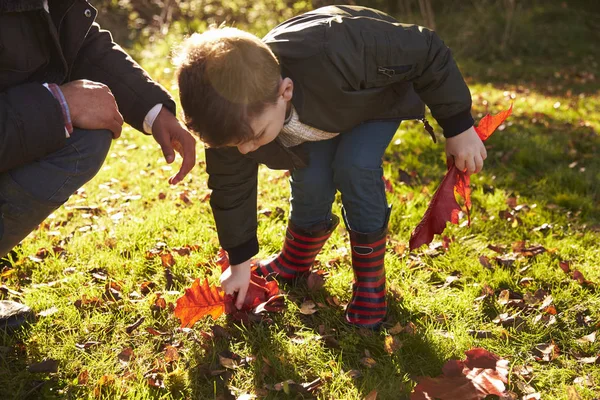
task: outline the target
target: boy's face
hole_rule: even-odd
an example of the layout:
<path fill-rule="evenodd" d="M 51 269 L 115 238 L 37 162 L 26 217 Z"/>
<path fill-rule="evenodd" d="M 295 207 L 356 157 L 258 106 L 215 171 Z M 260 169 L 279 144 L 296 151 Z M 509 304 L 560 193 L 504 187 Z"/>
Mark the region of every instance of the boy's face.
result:
<path fill-rule="evenodd" d="M 252 152 L 274 140 L 281 131 L 285 120 L 288 104 L 292 97 L 293 93 L 293 83 L 290 78 L 285 78 L 280 81 L 277 102 L 267 106 L 263 113 L 262 113 L 249 122 L 254 134 L 254 138 L 248 141 L 237 145 L 238 151 L 243 154 Z"/>

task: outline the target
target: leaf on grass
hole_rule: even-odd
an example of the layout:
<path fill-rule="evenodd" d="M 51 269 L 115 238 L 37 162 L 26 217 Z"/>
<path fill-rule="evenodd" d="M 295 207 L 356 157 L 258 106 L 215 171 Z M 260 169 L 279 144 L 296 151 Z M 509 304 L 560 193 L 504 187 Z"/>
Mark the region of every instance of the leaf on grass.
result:
<path fill-rule="evenodd" d="M 464 361 L 450 360 L 442 368 L 443 374 L 435 378 L 427 377 L 421 378 L 411 395 L 410 400 L 424 400 L 436 398 L 443 400 L 480 400 L 489 395 L 503 396 L 507 394 L 505 386 L 508 373 L 508 362 L 482 348 L 474 348 L 466 352 L 467 357 Z"/>
<path fill-rule="evenodd" d="M 44 359 L 43 361 L 29 365 L 27 369 L 31 373 L 56 373 L 58 370 L 58 361 L 53 359 Z"/>
<path fill-rule="evenodd" d="M 133 349 L 131 347 L 127 347 L 120 352 L 117 357 L 122 365 L 127 365 L 134 357 Z"/>
<path fill-rule="evenodd" d="M 410 238 L 409 245 L 410 249 L 413 250 L 432 241 L 435 234 L 440 234 L 444 231 L 447 222 L 458 224 L 458 215 L 461 210 L 460 206 L 456 200 L 456 193 L 460 195 L 464 200 L 464 204 L 469 226 L 470 224 L 470 216 L 471 202 L 470 195 L 471 191 L 470 186 L 470 177 L 464 172 L 458 170 L 454 164 L 452 164 L 435 193 L 421 221 L 413 231 Z M 494 131 L 512 112 L 512 103 L 509 109 L 493 116 L 487 115 L 483 118 L 475 129 L 481 140 L 485 141 Z"/>
<path fill-rule="evenodd" d="M 174 312 L 175 316 L 179 318 L 181 322 L 181 327 L 191 327 L 199 320 L 207 315 L 211 315 L 213 319 L 217 319 L 225 312 L 226 306 L 226 301 L 220 288 L 214 286 L 210 286 L 207 279 L 201 284 L 200 280 L 198 277 L 193 283 L 191 288 L 185 290 L 185 294 L 176 301 L 176 306 Z M 231 298 L 228 302 L 231 306 Z"/>
<path fill-rule="evenodd" d="M 384 349 L 388 354 L 392 354 L 402 347 L 402 342 L 395 336 L 390 335 L 386 335 L 384 341 Z"/>
<path fill-rule="evenodd" d="M 190 289 L 186 289 L 184 295 L 176 301 L 175 316 L 181 320 L 181 327 L 190 327 L 206 315 L 211 315 L 215 320 L 225 312 L 239 318 L 244 317 L 239 313 L 246 313 L 262 305 L 261 310 L 273 311 L 280 310 L 278 301 L 274 300 L 272 304 L 262 304 L 279 294 L 279 289 L 277 281 L 268 281 L 252 270 L 250 282 L 241 310 L 237 310 L 234 305 L 236 301 L 237 294 L 233 296 L 224 294 L 220 287 L 210 286 L 206 278 L 201 285 L 199 278 L 195 280 Z M 230 265 L 226 252 L 221 249 L 216 263 L 221 267 L 222 271 L 226 270 Z"/>
<path fill-rule="evenodd" d="M 535 359 L 540 362 L 550 362 L 557 358 L 559 351 L 557 346 L 556 346 L 553 341 L 551 343 L 537 344 L 533 351 L 533 354 Z"/>

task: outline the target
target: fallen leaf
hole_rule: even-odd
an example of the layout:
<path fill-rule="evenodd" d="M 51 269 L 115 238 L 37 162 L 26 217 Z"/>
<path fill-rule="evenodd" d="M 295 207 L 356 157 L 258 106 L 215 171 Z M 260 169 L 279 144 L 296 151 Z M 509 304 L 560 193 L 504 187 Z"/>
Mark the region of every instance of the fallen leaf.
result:
<path fill-rule="evenodd" d="M 58 370 L 58 361 L 53 359 L 45 359 L 38 363 L 34 363 L 28 366 L 27 369 L 30 373 L 56 373 Z"/>
<path fill-rule="evenodd" d="M 376 400 L 377 398 L 378 393 L 377 390 L 373 389 L 364 399 L 365 400 Z"/>
<path fill-rule="evenodd" d="M 302 303 L 299 312 L 305 315 L 309 315 L 313 314 L 317 312 L 316 305 L 312 300 L 307 300 Z"/>
<path fill-rule="evenodd" d="M 395 336 L 390 335 L 386 335 L 384 341 L 384 349 L 388 354 L 392 354 L 402 347 L 402 342 Z"/>
<path fill-rule="evenodd" d="M 128 347 L 124 349 L 117 355 L 117 357 L 121 363 L 121 364 L 126 365 L 131 361 L 134 357 L 133 349 L 130 347 Z"/>
<path fill-rule="evenodd" d="M 435 378 L 427 377 L 421 378 L 411 394 L 410 400 L 428 400 L 434 398 L 444 400 L 480 400 L 489 395 L 496 395 L 501 397 L 507 394 L 504 383 L 507 383 L 508 367 L 509 362 L 482 348 L 476 348 L 466 351 L 467 358 L 463 361 L 455 360 L 449 360 L 442 369 L 443 374 Z"/>
<path fill-rule="evenodd" d="M 164 355 L 165 362 L 170 363 L 179 360 L 180 356 L 177 350 L 174 346 L 168 345 L 165 348 L 165 357 Z"/>
<path fill-rule="evenodd" d="M 225 311 L 227 302 L 232 308 L 232 299 L 226 301 L 220 288 L 210 286 L 206 278 L 201 285 L 199 277 L 193 283 L 191 288 L 185 290 L 185 294 L 176 301 L 176 306 L 174 312 L 175 316 L 179 318 L 181 322 L 181 327 L 191 327 L 199 320 L 207 315 L 211 315 L 215 320 L 221 316 Z"/>
<path fill-rule="evenodd" d="M 577 343 L 583 344 L 590 343 L 594 343 L 596 339 L 596 332 L 592 332 L 591 334 L 584 336 L 576 340 Z"/>
<path fill-rule="evenodd" d="M 558 349 L 554 342 L 550 342 L 552 343 L 537 344 L 533 351 L 534 358 L 538 361 L 543 362 L 550 362 L 558 357 Z"/>
<path fill-rule="evenodd" d="M 447 222 L 458 224 L 458 216 L 461 208 L 456 199 L 455 193 L 458 193 L 464 200 L 464 204 L 469 226 L 470 224 L 471 194 L 470 183 L 470 177 L 464 172 L 457 169 L 453 162 L 447 172 L 440 185 L 436 191 L 421 221 L 413 231 L 410 238 L 409 245 L 410 249 L 413 250 L 432 241 L 435 234 L 440 234 L 444 231 Z M 509 109 L 493 116 L 489 114 L 482 118 L 475 130 L 482 141 L 485 141 L 494 131 L 512 112 L 512 103 Z"/>

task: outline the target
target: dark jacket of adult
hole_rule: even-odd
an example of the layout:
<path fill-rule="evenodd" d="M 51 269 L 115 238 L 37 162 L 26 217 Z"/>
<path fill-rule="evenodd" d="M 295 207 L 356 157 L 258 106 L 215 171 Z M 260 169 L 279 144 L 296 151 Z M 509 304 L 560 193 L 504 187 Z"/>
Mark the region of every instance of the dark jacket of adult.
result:
<path fill-rule="evenodd" d="M 0 0 L 0 173 L 31 162 L 57 150 L 65 145 L 65 129 L 60 105 L 42 83 L 62 84 L 73 80 L 86 79 L 107 84 L 115 97 L 120 111 L 126 122 L 142 132 L 145 115 L 155 104 L 162 103 L 174 112 L 175 105 L 167 91 L 159 85 L 153 82 L 140 66 L 113 42 L 109 33 L 100 29 L 94 22 L 97 12 L 86 0 L 49 0 L 49 15 L 44 9 L 42 0 Z"/>
<path fill-rule="evenodd" d="M 450 50 L 433 31 L 414 25 L 401 24 L 390 16 L 378 11 L 361 7 L 329 6 L 292 18 L 273 29 L 264 39 L 280 60 L 283 75 L 291 78 L 295 84 L 292 101 L 301 122 L 328 132 L 344 132 L 365 121 L 387 119 L 402 120 L 424 118 L 424 102 L 430 108 L 433 116 L 444 130 L 444 136 L 449 137 L 459 134 L 472 126 L 471 107 L 471 95 L 455 63 Z M 244 156 L 235 148 L 215 148 L 205 150 L 209 185 L 212 190 L 211 203 L 221 245 L 229 254 L 232 265 L 242 262 L 258 253 L 257 228 L 257 175 L 259 162 L 275 169 L 293 169 L 306 165 L 300 146 L 285 148 L 276 140 Z"/>

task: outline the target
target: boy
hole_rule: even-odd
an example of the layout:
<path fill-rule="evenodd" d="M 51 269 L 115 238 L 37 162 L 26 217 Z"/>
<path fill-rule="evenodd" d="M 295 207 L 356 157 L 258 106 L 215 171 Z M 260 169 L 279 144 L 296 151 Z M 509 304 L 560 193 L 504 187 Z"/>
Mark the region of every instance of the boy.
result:
<path fill-rule="evenodd" d="M 420 26 L 401 24 L 382 12 L 362 7 L 328 6 L 293 18 L 277 26 L 262 40 L 233 28 L 216 29 L 191 37 L 184 43 L 178 63 L 180 96 L 187 126 L 205 142 L 208 185 L 213 190 L 210 201 L 222 247 L 228 252 L 232 266 L 220 278 L 226 294 L 238 293 L 238 308 L 245 297 L 250 277 L 250 259 L 258 252 L 256 207 L 257 203 L 257 171 L 259 162 L 275 169 L 291 170 L 291 213 L 282 252 L 273 259 L 259 264 L 258 273 L 290 280 L 307 274 L 320 250 L 340 220 L 330 211 L 336 190 L 342 193 L 343 217 L 350 234 L 354 275 L 353 294 L 346 311 L 346 321 L 357 326 L 375 328 L 383 322 L 387 310 L 384 259 L 389 210 L 382 180 L 382 156 L 402 120 L 424 118 L 424 102 L 444 130 L 447 154 L 459 169 L 474 173 L 481 170 L 487 152 L 473 127 L 470 93 L 448 49 L 434 32 Z"/>

